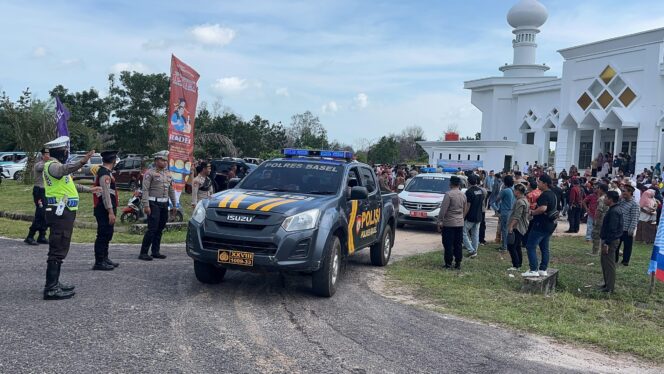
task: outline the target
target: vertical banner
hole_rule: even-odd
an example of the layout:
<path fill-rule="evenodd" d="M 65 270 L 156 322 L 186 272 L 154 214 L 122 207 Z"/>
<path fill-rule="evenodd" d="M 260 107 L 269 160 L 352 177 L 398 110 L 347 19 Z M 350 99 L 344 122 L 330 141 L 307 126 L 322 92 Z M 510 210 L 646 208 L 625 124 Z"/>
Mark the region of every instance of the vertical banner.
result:
<path fill-rule="evenodd" d="M 185 182 L 190 173 L 192 168 L 194 144 L 194 126 L 198 94 L 198 88 L 197 83 L 200 76 L 196 71 L 172 55 L 171 64 L 170 93 L 168 118 L 169 169 L 172 174 L 178 208 L 180 196 L 185 186 Z"/>
<path fill-rule="evenodd" d="M 69 121 L 71 115 L 70 113 L 57 96 L 56 97 L 56 133 L 57 137 L 64 136 L 69 136 L 68 123 L 68 119 Z M 68 152 L 70 149 L 71 140 L 68 144 Z"/>

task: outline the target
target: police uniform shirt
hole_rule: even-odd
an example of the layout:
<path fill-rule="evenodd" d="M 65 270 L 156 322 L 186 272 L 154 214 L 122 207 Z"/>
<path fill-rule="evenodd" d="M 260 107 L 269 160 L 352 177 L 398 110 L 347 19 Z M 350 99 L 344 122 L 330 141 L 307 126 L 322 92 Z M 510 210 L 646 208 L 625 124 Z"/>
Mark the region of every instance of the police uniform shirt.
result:
<path fill-rule="evenodd" d="M 34 185 L 35 187 L 44 188 L 43 178 L 43 174 L 45 162 L 41 160 L 36 163 L 35 162 L 33 173 L 34 181 Z"/>
<path fill-rule="evenodd" d="M 102 188 L 101 197 L 101 201 L 103 202 L 103 206 L 105 210 L 117 208 L 117 194 L 116 190 L 115 181 L 110 170 L 103 166 L 101 166 L 97 173 L 98 182 L 96 183 Z"/>
<path fill-rule="evenodd" d="M 147 171 L 144 177 L 143 184 L 143 193 L 142 200 L 143 206 L 149 206 L 149 198 L 164 199 L 170 199 L 174 206 L 176 199 L 174 190 L 172 184 L 172 177 L 170 172 L 166 169 L 157 170 L 153 168 Z"/>
<path fill-rule="evenodd" d="M 64 164 L 60 163 L 57 159 L 52 159 L 48 169 L 48 173 L 54 178 L 59 179 L 72 173 L 80 169 L 85 164 L 80 162 Z M 80 184 L 76 184 L 76 188 L 78 192 L 89 192 L 92 190 L 88 187 Z"/>
<path fill-rule="evenodd" d="M 209 199 L 213 192 L 212 184 L 210 178 L 199 175 L 193 180 L 192 185 L 192 204 L 195 204 L 204 199 Z"/>

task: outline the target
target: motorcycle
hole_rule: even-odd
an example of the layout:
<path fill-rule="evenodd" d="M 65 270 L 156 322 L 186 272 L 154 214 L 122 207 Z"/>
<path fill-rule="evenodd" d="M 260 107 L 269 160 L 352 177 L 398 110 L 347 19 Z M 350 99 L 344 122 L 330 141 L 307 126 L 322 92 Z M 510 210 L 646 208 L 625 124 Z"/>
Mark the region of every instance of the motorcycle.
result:
<path fill-rule="evenodd" d="M 122 209 L 121 222 L 131 224 L 138 222 L 139 220 L 145 223 L 147 219 L 143 210 L 142 201 L 142 190 L 136 190 L 130 198 L 126 207 Z M 183 215 L 182 208 L 179 206 L 175 214 L 169 214 L 168 222 L 183 222 Z M 169 210 L 172 206 L 169 201 Z"/>

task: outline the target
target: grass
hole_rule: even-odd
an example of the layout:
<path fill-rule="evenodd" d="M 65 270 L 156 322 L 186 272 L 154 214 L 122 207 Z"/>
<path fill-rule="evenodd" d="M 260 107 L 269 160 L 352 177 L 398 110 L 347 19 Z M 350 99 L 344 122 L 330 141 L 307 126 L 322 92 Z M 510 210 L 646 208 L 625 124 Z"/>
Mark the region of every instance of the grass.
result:
<path fill-rule="evenodd" d="M 596 291 L 595 287 L 602 279 L 599 256 L 587 256 L 589 246 L 580 238 L 555 238 L 552 242 L 552 253 L 551 267 L 560 269 L 557 292 L 553 296 L 528 295 L 520 292 L 521 278 L 517 273 L 512 279 L 506 270 L 512 265 L 508 255 L 502 256 L 492 249 L 485 250 L 477 259 L 463 261 L 461 272 L 442 270 L 442 253 L 437 252 L 414 256 L 395 263 L 388 268 L 388 277 L 412 288 L 417 295 L 430 301 L 438 311 L 500 324 L 534 333 L 550 336 L 563 341 L 588 344 L 611 351 L 629 353 L 660 364 L 664 362 L 664 284 L 658 283 L 652 296 L 648 295 L 649 277 L 646 273 L 652 247 L 644 245 L 635 245 L 630 267 L 618 266 L 616 292 L 612 295 L 606 295 Z"/>
<path fill-rule="evenodd" d="M 12 180 L 3 180 L 0 186 L 0 211 L 34 214 L 34 206 L 32 198 L 32 187 Z M 142 240 L 142 235 L 135 235 L 124 232 L 123 227 L 129 226 L 120 222 L 121 210 L 133 194 L 128 191 L 120 190 L 119 201 L 119 211 L 117 215 L 116 230 L 112 243 L 140 244 Z M 31 223 L 0 218 L 0 236 L 15 238 L 24 238 Z M 76 218 L 78 222 L 96 223 L 93 213 L 92 200 L 92 195 L 87 193 L 81 193 L 80 205 Z M 74 228 L 72 241 L 79 243 L 89 243 L 94 242 L 97 230 Z M 186 231 L 178 232 L 164 232 L 162 243 L 184 243 Z M 180 202 L 184 210 L 184 218 L 185 222 L 190 218 L 192 211 L 190 204 L 191 195 L 182 193 Z M 81 184 L 90 184 L 82 180 Z"/>

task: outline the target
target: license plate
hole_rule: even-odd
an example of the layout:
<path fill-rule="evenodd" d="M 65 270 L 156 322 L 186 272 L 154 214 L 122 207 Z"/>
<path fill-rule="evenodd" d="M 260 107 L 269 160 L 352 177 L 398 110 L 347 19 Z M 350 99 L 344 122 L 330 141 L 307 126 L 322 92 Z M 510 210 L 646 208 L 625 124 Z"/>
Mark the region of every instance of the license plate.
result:
<path fill-rule="evenodd" d="M 411 211 L 410 214 L 412 217 L 421 218 L 427 218 L 427 212 L 421 211 Z"/>
<path fill-rule="evenodd" d="M 230 250 L 218 250 L 218 262 L 221 263 L 234 265 L 247 266 L 253 266 L 254 253 L 249 252 L 245 252 Z"/>

